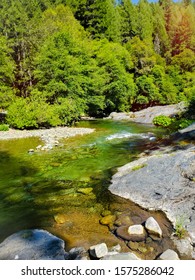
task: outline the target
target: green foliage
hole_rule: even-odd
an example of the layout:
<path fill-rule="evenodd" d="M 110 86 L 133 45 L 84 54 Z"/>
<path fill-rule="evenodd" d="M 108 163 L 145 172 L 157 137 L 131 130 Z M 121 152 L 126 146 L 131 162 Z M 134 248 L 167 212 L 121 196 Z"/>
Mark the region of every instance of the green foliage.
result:
<path fill-rule="evenodd" d="M 187 235 L 187 231 L 184 226 L 184 218 L 180 217 L 182 218 L 180 218 L 176 220 L 175 229 L 175 235 L 180 239 L 182 239 Z"/>
<path fill-rule="evenodd" d="M 9 125 L 4 124 L 0 124 L 0 131 L 8 131 L 9 129 Z"/>
<path fill-rule="evenodd" d="M 157 126 L 165 127 L 166 128 L 170 126 L 172 122 L 172 118 L 168 117 L 169 116 L 160 115 L 158 116 L 157 116 L 153 119 L 153 123 Z"/>
<path fill-rule="evenodd" d="M 161 1 L 153 3 L 146 0 L 140 0 L 136 5 L 130 0 L 99 0 L 95 1 L 87 0 L 1 0 L 0 7 L 0 109 L 8 109 L 8 118 L 10 125 L 23 129 L 33 127 L 63 125 L 72 123 L 84 114 L 101 117 L 106 115 L 113 111 L 125 111 L 136 110 L 159 104 L 171 104 L 183 101 L 187 102 L 193 98 L 195 90 L 195 11 L 193 4 L 185 2 L 177 3 L 170 1 Z M 177 120 L 170 125 L 177 127 L 183 127 L 194 114 L 194 103 L 193 99 L 189 105 L 189 112 L 181 118 L 185 120 Z"/>
<path fill-rule="evenodd" d="M 7 123 L 12 127 L 21 129 L 36 128 L 43 126 L 55 126 L 60 124 L 60 122 L 59 118 L 55 113 L 55 108 L 52 106 L 46 103 L 42 100 L 32 100 L 29 98 L 24 99 L 22 98 L 17 98 L 14 103 L 9 106 L 8 110 Z"/>

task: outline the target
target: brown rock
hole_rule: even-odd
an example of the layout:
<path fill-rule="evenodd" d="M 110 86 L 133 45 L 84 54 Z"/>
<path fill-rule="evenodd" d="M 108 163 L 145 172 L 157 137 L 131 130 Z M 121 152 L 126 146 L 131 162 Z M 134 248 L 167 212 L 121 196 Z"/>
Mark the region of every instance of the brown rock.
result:
<path fill-rule="evenodd" d="M 116 226 L 128 226 L 133 225 L 133 222 L 131 218 L 129 218 L 131 217 L 125 214 L 120 214 L 122 215 L 119 215 L 117 219 L 114 223 Z"/>

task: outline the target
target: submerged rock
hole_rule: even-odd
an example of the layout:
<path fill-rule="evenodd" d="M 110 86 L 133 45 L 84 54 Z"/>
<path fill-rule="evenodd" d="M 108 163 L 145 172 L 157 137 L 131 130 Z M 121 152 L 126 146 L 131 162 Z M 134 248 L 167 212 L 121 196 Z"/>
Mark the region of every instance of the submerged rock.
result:
<path fill-rule="evenodd" d="M 114 222 L 116 218 L 116 216 L 114 215 L 108 215 L 100 219 L 100 224 L 105 225 L 112 225 Z"/>
<path fill-rule="evenodd" d="M 35 230 L 24 230 L 14 234 L 5 239 L 0 245 L 0 260 L 12 260 L 16 259 L 21 260 L 65 260 L 65 253 L 66 253 L 64 249 L 65 245 L 64 241 L 44 230 L 33 229 Z"/>

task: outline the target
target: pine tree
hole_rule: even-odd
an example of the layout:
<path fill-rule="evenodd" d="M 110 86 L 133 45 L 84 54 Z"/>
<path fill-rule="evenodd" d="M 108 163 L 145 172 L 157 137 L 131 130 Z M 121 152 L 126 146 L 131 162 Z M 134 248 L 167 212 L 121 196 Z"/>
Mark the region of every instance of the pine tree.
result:
<path fill-rule="evenodd" d="M 122 41 L 125 42 L 126 42 L 138 34 L 138 16 L 137 11 L 135 5 L 132 4 L 131 0 L 122 0 L 121 3 L 118 8 L 120 16 L 121 26 L 121 33 Z"/>
<path fill-rule="evenodd" d="M 116 8 L 115 9 L 114 1 L 112 0 L 86 0 L 81 2 L 76 13 L 75 14 L 76 17 L 81 23 L 87 31 L 91 34 L 92 38 L 107 38 L 108 40 L 116 42 L 120 40 L 120 31 L 119 20 Z"/>

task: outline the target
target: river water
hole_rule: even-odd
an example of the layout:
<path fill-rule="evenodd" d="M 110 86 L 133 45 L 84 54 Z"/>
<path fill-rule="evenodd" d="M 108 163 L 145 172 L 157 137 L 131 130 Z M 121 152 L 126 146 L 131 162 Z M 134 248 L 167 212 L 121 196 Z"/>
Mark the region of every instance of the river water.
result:
<path fill-rule="evenodd" d="M 108 210 L 113 213 L 129 211 L 136 221 L 142 222 L 151 214 L 130 202 L 112 195 L 107 189 L 112 175 L 116 172 L 116 168 L 136 159 L 137 155 L 143 151 L 155 141 L 164 135 L 165 131 L 150 126 L 146 126 L 125 121 L 99 120 L 81 122 L 76 126 L 95 128 L 95 132 L 89 135 L 79 136 L 63 140 L 60 146 L 50 151 L 40 151 L 29 155 L 28 151 L 43 143 L 37 138 L 32 138 L 4 141 L 0 141 L 0 241 L 16 231 L 29 228 L 44 228 L 57 235 L 65 240 L 67 249 L 77 246 L 87 247 L 102 241 L 112 245 L 117 241 L 111 229 L 99 223 L 102 211 Z M 153 213 L 163 228 L 167 238 L 171 231 L 169 224 L 161 213 Z M 84 194 L 83 190 L 88 189 L 93 188 L 89 194 Z"/>

